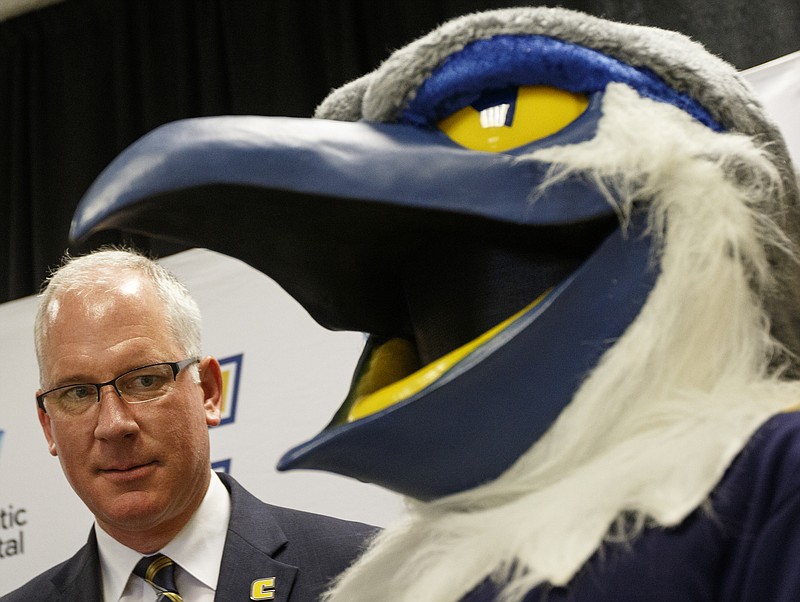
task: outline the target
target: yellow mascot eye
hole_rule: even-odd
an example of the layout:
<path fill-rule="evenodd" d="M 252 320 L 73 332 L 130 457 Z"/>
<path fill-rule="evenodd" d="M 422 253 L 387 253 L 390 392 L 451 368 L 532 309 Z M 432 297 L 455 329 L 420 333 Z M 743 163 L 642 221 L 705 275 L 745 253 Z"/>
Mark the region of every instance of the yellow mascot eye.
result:
<path fill-rule="evenodd" d="M 497 91 L 483 96 L 472 105 L 463 108 L 438 123 L 438 128 L 456 143 L 467 148 L 480 151 L 501 152 L 545 138 L 559 131 L 579 117 L 588 105 L 588 96 L 548 86 L 521 86 L 514 90 Z"/>

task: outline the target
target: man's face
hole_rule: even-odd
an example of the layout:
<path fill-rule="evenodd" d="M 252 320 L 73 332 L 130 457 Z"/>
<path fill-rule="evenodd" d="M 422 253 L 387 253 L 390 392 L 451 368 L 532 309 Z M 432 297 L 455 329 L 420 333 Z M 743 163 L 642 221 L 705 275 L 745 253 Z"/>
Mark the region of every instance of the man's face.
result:
<path fill-rule="evenodd" d="M 220 385 L 219 366 L 213 358 L 205 358 L 200 364 L 201 383 L 195 383 L 188 369 L 179 372 L 175 389 L 162 398 L 133 406 L 120 399 L 111 386 L 101 388 L 100 402 L 84 414 L 66 421 L 56 420 L 39 410 L 39 417 L 52 454 L 58 456 L 69 483 L 108 533 L 133 548 L 138 542 L 152 540 L 147 534 L 177 533 L 201 502 L 210 479 L 208 427 L 219 423 Z M 129 370 L 152 363 L 182 361 L 183 353 L 166 328 L 163 310 L 152 286 L 137 275 L 123 275 L 113 291 L 93 290 L 81 297 L 69 293 L 52 307 L 42 347 L 42 386 L 47 389 L 65 384 L 106 382 Z"/>

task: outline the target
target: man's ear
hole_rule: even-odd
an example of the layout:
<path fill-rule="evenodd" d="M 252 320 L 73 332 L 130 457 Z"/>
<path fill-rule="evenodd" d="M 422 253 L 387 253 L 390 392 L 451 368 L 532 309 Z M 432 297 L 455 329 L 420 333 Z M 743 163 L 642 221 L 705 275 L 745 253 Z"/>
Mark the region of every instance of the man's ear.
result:
<path fill-rule="evenodd" d="M 52 434 L 50 418 L 42 409 L 38 407 L 38 400 L 36 403 L 38 418 L 48 444 L 48 448 L 51 455 L 57 456 L 57 448 Z M 41 395 L 42 391 L 41 389 L 37 391 L 36 396 Z"/>
<path fill-rule="evenodd" d="M 208 426 L 216 426 L 220 423 L 221 417 L 221 408 L 223 392 L 223 384 L 221 368 L 217 359 L 211 356 L 207 356 L 201 360 L 199 365 L 200 385 L 203 391 L 203 403 L 206 415 L 206 421 Z"/>

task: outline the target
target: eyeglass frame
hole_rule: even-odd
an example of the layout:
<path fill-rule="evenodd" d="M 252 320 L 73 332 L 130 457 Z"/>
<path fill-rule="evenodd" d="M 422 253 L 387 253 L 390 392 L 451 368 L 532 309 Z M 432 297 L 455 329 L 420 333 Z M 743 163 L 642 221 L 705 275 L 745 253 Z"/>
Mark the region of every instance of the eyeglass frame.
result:
<path fill-rule="evenodd" d="M 121 400 L 130 405 L 136 405 L 150 402 L 158 398 L 143 401 L 133 402 L 127 401 L 117 385 L 117 381 L 131 373 L 151 367 L 163 365 L 169 366 L 173 373 L 173 380 L 177 382 L 177 376 L 182 370 L 195 363 L 200 362 L 201 358 L 196 356 L 175 362 L 158 362 L 134 368 L 125 372 L 106 382 L 102 383 L 77 383 L 62 385 L 44 392 L 36 396 L 37 404 L 39 408 L 47 415 L 47 411 L 44 402 L 45 396 L 58 390 L 78 386 L 94 386 L 97 392 L 97 400 L 93 403 L 99 403 L 101 399 L 101 388 L 109 385 L 113 386 L 114 390 Z"/>

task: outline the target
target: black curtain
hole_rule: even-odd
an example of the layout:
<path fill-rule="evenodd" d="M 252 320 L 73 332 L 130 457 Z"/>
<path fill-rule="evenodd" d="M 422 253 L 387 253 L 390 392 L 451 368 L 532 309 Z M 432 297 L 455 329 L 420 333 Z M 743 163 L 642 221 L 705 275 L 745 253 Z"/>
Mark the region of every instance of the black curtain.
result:
<path fill-rule="evenodd" d="M 187 117 L 226 114 L 308 116 L 330 90 L 376 67 L 389 53 L 450 18 L 469 12 L 530 3 L 462 0 L 416 2 L 384 0 L 68 0 L 0 23 L 0 302 L 32 294 L 67 249 L 67 233 L 75 205 L 96 176 L 126 146 L 159 124 Z M 614 19 L 678 30 L 697 39 L 741 70 L 800 49 L 800 3 L 793 0 L 569 0 L 551 3 Z M 74 255 L 108 242 L 130 242 L 160 257 L 181 250 L 166 243 L 105 232 L 81 248 L 68 249 Z"/>

